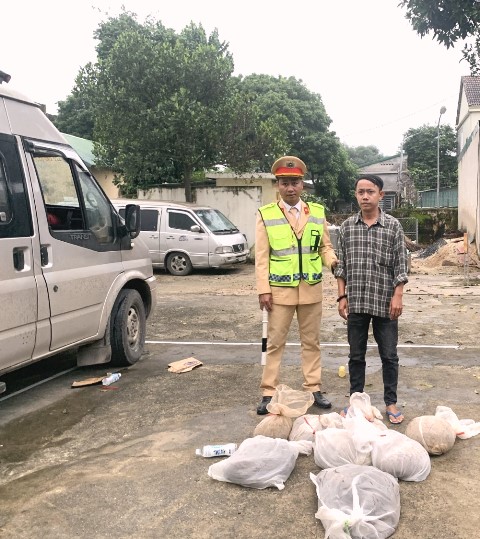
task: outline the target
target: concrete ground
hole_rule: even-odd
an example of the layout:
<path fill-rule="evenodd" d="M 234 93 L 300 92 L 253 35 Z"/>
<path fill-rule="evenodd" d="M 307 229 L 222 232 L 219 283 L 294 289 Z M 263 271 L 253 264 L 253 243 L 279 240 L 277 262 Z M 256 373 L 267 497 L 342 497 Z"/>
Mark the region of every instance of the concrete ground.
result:
<path fill-rule="evenodd" d="M 209 443 L 241 442 L 251 436 L 261 418 L 254 412 L 259 399 L 261 314 L 257 306 L 250 265 L 231 272 L 205 272 L 182 279 L 159 273 L 159 305 L 149 324 L 147 352 L 138 364 L 122 371 L 122 378 L 113 388 L 104 390 L 98 386 L 70 389 L 72 381 L 104 373 L 105 369 L 86 368 L 73 371 L 0 403 L 0 537 L 21 539 L 38 537 L 59 538 L 267 538 L 325 537 L 323 527 L 315 517 L 318 499 L 308 474 L 320 472 L 312 456 L 300 456 L 284 490 L 256 490 L 216 481 L 207 476 L 208 467 L 217 460 L 195 456 L 195 449 Z M 409 421 L 416 416 L 433 414 L 437 405 L 450 406 L 459 417 L 480 420 L 478 328 L 480 307 L 480 287 L 474 283 L 464 287 L 461 274 L 423 274 L 418 268 L 411 278 L 401 329 L 399 403 L 407 419 L 394 429 L 404 432 Z M 477 536 L 480 525 L 478 502 L 480 467 L 480 435 L 469 440 L 457 440 L 451 451 L 432 460 L 432 472 L 423 483 L 400 482 L 401 516 L 395 539 L 465 539 Z M 333 282 L 327 281 L 324 307 L 323 388 L 337 412 L 348 402 L 348 380 L 337 376 L 338 366 L 346 362 L 345 328 L 335 309 Z M 298 341 L 293 327 L 282 371 L 282 382 L 297 390 L 301 388 Z M 382 412 L 382 382 L 375 347 L 370 348 L 366 391 Z M 168 363 L 193 356 L 205 364 L 185 374 L 168 373 Z M 310 413 L 322 412 L 312 407 Z"/>

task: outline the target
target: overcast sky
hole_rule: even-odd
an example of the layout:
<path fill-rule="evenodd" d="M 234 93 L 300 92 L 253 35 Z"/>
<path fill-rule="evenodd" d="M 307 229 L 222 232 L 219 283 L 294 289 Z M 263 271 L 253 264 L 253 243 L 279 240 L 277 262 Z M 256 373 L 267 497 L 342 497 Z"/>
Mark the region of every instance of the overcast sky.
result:
<path fill-rule="evenodd" d="M 455 127 L 461 75 L 469 75 L 468 65 L 461 61 L 461 46 L 448 50 L 428 36 L 422 39 L 414 32 L 401 9 L 397 7 L 399 0 L 239 0 L 77 0 L 73 2 L 63 0 L 17 1 L 1 2 L 0 69 L 13 76 L 9 85 L 46 105 L 48 112 L 55 113 L 58 101 L 65 99 L 71 91 L 79 68 L 95 58 L 93 32 L 107 15 L 117 16 L 123 4 L 128 11 L 137 13 L 140 23 L 149 15 L 178 32 L 191 22 L 202 24 L 208 35 L 217 27 L 221 40 L 228 42 L 235 64 L 235 74 L 247 75 L 257 73 L 301 79 L 310 91 L 320 94 L 332 122 L 331 126 L 342 142 L 351 146 L 374 145 L 385 155 L 397 154 L 405 130 L 426 124 L 437 125 L 441 106 L 447 107 L 441 121 Z"/>

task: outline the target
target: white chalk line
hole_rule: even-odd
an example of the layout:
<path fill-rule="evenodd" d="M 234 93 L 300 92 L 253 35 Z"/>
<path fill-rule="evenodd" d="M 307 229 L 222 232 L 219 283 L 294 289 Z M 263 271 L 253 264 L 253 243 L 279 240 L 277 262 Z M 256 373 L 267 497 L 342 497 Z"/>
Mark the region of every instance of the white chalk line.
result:
<path fill-rule="evenodd" d="M 261 347 L 261 343 L 254 343 L 250 342 L 240 343 L 232 343 L 220 341 L 205 341 L 207 342 L 199 341 L 154 341 L 150 340 L 145 342 L 148 344 L 159 344 L 182 345 L 203 345 L 234 346 L 252 346 Z M 398 344 L 396 348 L 410 348 L 441 349 L 453 349 L 458 350 L 462 347 L 458 345 L 430 345 L 408 344 Z M 349 347 L 348 343 L 321 343 L 321 348 L 332 347 Z M 300 343 L 286 343 L 286 346 L 300 346 Z M 367 344 L 367 347 L 371 348 L 372 347 L 376 348 L 377 344 Z"/>

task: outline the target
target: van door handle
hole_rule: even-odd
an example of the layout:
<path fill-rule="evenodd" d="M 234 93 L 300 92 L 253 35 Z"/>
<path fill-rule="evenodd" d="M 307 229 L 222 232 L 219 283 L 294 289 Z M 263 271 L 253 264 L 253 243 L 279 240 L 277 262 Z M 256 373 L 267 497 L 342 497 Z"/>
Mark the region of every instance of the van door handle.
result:
<path fill-rule="evenodd" d="M 42 245 L 40 248 L 40 253 L 41 265 L 44 266 L 48 265 L 49 261 L 48 253 L 48 249 L 46 245 Z"/>
<path fill-rule="evenodd" d="M 13 251 L 13 264 L 15 269 L 19 271 L 23 270 L 25 266 L 25 263 L 24 252 L 22 248 L 14 248 Z"/>
<path fill-rule="evenodd" d="M 158 237 L 158 235 L 157 234 L 154 234 L 149 236 L 151 239 L 157 239 Z"/>
<path fill-rule="evenodd" d="M 167 236 L 166 239 L 174 239 L 174 236 Z"/>

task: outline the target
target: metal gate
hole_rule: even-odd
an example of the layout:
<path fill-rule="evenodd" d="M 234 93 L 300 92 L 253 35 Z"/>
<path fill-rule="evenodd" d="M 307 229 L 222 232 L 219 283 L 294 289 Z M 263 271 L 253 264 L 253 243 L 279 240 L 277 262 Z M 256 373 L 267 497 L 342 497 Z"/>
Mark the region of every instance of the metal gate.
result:
<path fill-rule="evenodd" d="M 410 217 L 406 218 L 398 218 L 398 220 L 401 224 L 405 235 L 412 241 L 418 244 L 418 219 Z"/>

